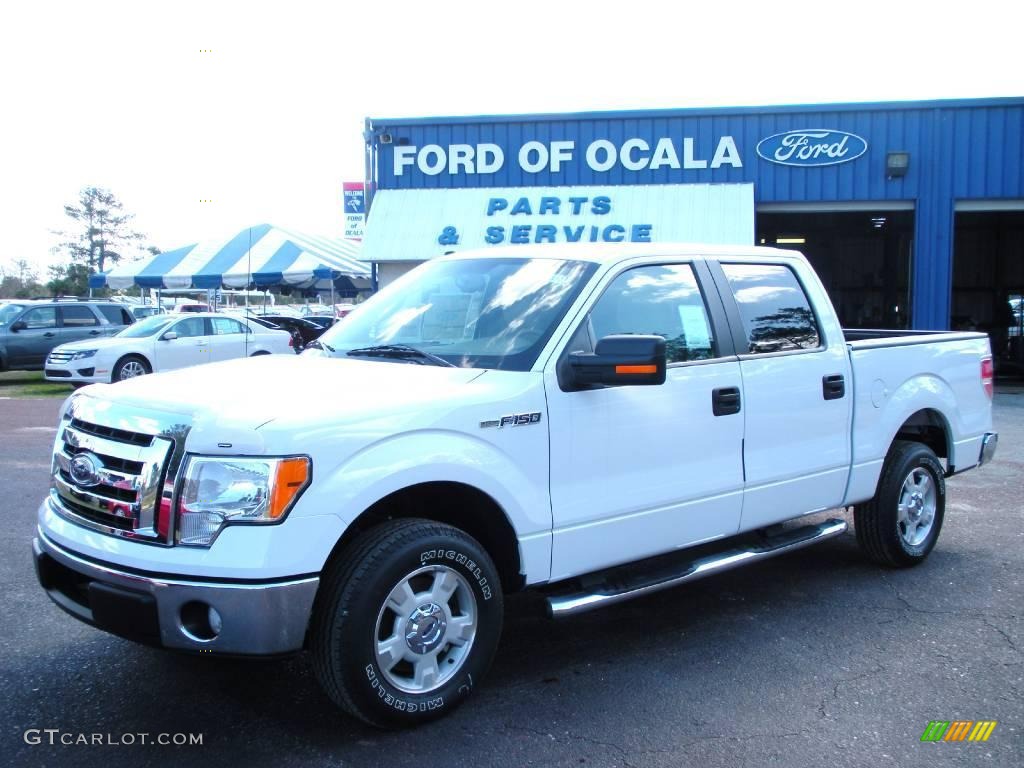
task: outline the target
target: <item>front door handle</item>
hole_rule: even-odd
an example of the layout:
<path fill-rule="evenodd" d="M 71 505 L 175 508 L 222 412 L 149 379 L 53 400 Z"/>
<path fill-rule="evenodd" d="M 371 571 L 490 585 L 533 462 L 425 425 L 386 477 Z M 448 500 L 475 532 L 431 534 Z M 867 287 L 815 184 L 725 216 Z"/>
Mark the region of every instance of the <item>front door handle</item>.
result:
<path fill-rule="evenodd" d="M 47 332 L 42 335 L 46 338 L 51 338 L 55 336 L 56 334 L 52 332 Z"/>
<path fill-rule="evenodd" d="M 712 404 L 713 414 L 717 416 L 732 415 L 740 412 L 741 408 L 741 397 L 739 387 L 725 387 L 723 388 L 717 388 L 712 391 Z"/>
<path fill-rule="evenodd" d="M 824 375 L 822 382 L 823 392 L 823 399 L 830 400 L 842 399 L 845 395 L 845 377 L 841 374 Z"/>

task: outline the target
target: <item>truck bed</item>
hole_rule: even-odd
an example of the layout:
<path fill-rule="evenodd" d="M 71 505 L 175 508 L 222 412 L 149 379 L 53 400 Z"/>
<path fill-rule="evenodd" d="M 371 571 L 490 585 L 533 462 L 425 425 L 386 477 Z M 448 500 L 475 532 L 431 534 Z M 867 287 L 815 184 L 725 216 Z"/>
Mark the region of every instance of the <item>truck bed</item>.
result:
<path fill-rule="evenodd" d="M 842 333 L 852 349 L 861 349 L 897 346 L 987 338 L 986 334 L 977 332 L 873 329 L 848 329 L 844 328 Z"/>

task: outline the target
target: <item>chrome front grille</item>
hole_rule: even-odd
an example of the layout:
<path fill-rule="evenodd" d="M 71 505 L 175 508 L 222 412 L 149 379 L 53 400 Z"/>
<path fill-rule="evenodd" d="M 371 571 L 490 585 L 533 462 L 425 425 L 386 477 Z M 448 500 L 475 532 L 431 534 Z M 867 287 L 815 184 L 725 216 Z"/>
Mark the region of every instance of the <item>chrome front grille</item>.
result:
<path fill-rule="evenodd" d="M 98 403 L 90 398 L 76 396 L 60 424 L 54 448 L 51 500 L 58 513 L 79 524 L 113 535 L 159 544 L 172 544 L 173 532 L 170 515 L 175 473 L 180 462 L 186 432 L 181 424 L 165 429 L 158 418 L 124 414 L 111 403 Z M 142 432 L 125 426 L 141 426 L 152 431 Z"/>
<path fill-rule="evenodd" d="M 47 359 L 47 363 L 59 363 L 61 364 L 69 362 L 72 358 L 74 353 L 68 351 L 54 350 L 49 355 Z"/>

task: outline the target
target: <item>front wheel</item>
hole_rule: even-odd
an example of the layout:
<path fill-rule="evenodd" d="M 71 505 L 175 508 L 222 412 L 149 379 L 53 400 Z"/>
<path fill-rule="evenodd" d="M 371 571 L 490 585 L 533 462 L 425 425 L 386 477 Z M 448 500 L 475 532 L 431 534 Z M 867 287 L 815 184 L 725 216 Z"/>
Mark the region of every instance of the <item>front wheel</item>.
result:
<path fill-rule="evenodd" d="M 360 536 L 333 560 L 325 571 L 312 622 L 310 640 L 315 673 L 323 689 L 337 705 L 373 726 L 389 728 L 411 726 L 442 716 L 460 704 L 487 673 L 501 634 L 503 601 L 498 575 L 489 555 L 472 537 L 454 527 L 426 520 L 398 520 L 385 523 Z"/>
<path fill-rule="evenodd" d="M 151 368 L 145 359 L 136 355 L 129 355 L 119 361 L 116 365 L 112 373 L 112 382 L 117 382 L 126 380 L 151 373 Z"/>
<path fill-rule="evenodd" d="M 944 473 L 941 463 L 931 449 L 919 442 L 895 441 L 883 465 L 882 475 L 874 498 L 854 508 L 854 521 L 858 544 L 868 557 L 881 564 L 898 567 L 915 565 L 923 561 L 935 546 L 944 520 L 945 496 Z"/>

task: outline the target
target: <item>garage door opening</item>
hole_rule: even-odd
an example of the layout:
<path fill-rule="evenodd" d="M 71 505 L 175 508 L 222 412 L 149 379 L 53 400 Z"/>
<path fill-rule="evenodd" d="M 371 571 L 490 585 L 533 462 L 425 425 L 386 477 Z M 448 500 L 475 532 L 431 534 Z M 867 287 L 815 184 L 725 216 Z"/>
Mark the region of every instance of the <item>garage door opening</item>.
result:
<path fill-rule="evenodd" d="M 1024 376 L 1024 210 L 1014 211 L 957 211 L 954 222 L 954 266 L 951 327 L 960 330 L 979 330 L 989 334 L 996 364 L 996 374 L 1002 376 Z"/>
<path fill-rule="evenodd" d="M 756 218 L 757 242 L 763 245 L 796 249 L 805 254 L 821 278 L 844 327 L 904 329 L 910 325 L 910 278 L 913 244 L 914 214 L 913 210 L 859 210 L 835 212 L 758 212 Z"/>

